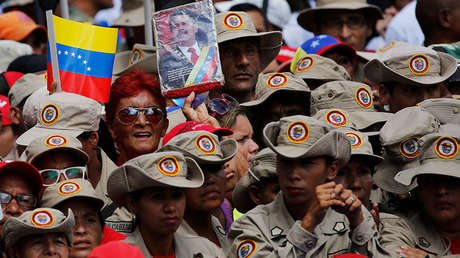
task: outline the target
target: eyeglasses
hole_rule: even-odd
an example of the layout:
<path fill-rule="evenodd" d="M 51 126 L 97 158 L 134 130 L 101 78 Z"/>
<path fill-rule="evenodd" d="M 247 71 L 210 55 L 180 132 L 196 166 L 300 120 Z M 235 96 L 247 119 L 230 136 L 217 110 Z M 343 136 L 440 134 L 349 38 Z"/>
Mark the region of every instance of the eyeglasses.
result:
<path fill-rule="evenodd" d="M 35 196 L 26 194 L 12 195 L 8 193 L 2 192 L 0 192 L 0 203 L 3 204 L 8 204 L 14 199 L 15 199 L 18 205 L 22 207 L 29 208 L 34 208 L 37 203 L 37 200 Z"/>
<path fill-rule="evenodd" d="M 129 125 L 136 121 L 140 113 L 142 112 L 146 119 L 151 123 L 156 123 L 160 121 L 164 116 L 163 112 L 160 108 L 155 106 L 151 106 L 151 107 L 142 108 L 134 107 L 128 107 L 123 109 L 119 111 L 118 115 L 118 119 L 122 125 Z"/>
<path fill-rule="evenodd" d="M 60 169 L 48 169 L 40 170 L 40 173 L 42 177 L 44 182 L 43 186 L 49 186 L 55 184 L 59 181 L 60 175 L 62 174 L 66 180 L 70 179 L 85 178 L 87 169 L 84 165 L 83 167 L 71 167 L 59 170 Z"/>
<path fill-rule="evenodd" d="M 232 109 L 238 106 L 240 106 L 239 105 L 238 101 L 229 95 L 223 93 L 221 98 L 215 98 L 210 100 L 208 104 L 208 107 L 212 112 L 211 116 L 216 116 L 214 115 L 218 114 L 222 116 L 226 114 Z"/>
<path fill-rule="evenodd" d="M 325 18 L 322 22 L 323 25 L 332 29 L 341 30 L 344 24 L 349 28 L 354 30 L 362 28 L 365 24 L 366 20 L 365 17 L 361 16 L 351 16 L 346 19 L 332 18 L 332 19 L 329 17 Z"/>

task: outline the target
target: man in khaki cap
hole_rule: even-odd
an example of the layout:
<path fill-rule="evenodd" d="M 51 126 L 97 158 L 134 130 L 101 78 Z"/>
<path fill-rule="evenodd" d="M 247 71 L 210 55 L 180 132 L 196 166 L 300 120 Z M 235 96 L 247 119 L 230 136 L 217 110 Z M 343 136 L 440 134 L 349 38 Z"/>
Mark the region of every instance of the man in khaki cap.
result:
<path fill-rule="evenodd" d="M 310 115 L 310 110 L 309 106 L 310 90 L 306 83 L 300 78 L 288 72 L 283 73 L 274 73 L 260 74 L 256 86 L 254 100 L 243 103 L 240 105 L 246 108 L 252 124 L 254 128 L 254 137 L 259 146 L 263 143 L 262 130 L 268 122 L 277 121 L 283 117 L 293 115 Z"/>
<path fill-rule="evenodd" d="M 379 96 L 384 104 L 389 106 L 388 111 L 394 113 L 406 107 L 413 106 L 421 102 L 426 99 L 444 97 L 444 91 L 447 91 L 442 84 L 447 81 L 452 74 L 454 74 L 457 68 L 457 63 L 455 58 L 445 53 L 435 51 L 429 48 L 409 44 L 401 42 L 388 42 L 385 46 L 377 51 L 376 58 L 367 63 L 364 68 L 364 73 L 369 80 L 377 84 L 383 84 L 379 89 Z"/>
<path fill-rule="evenodd" d="M 185 190 L 189 188 L 197 188 L 203 185 L 204 175 L 197 163 L 192 159 L 174 151 L 165 151 L 138 156 L 128 161 L 112 173 L 108 181 L 108 192 L 111 199 L 116 203 L 129 209 L 136 216 L 136 229 L 123 241 L 140 248 L 145 257 L 160 256 L 187 257 L 224 257 L 223 252 L 214 244 L 202 237 L 181 234 L 176 231 L 183 219 L 185 208 Z"/>
<path fill-rule="evenodd" d="M 428 99 L 423 101 L 419 103 L 420 106 L 432 114 L 439 120 L 441 124 L 460 124 L 460 99 L 451 98 L 453 99 L 447 98 L 439 98 L 437 99 Z"/>
<path fill-rule="evenodd" d="M 227 139 L 220 141 L 218 136 L 207 131 L 191 131 L 178 134 L 168 141 L 168 143 L 158 150 L 159 152 L 166 151 L 174 151 L 181 152 L 185 157 L 189 157 L 195 160 L 199 165 L 204 175 L 205 179 L 202 187 L 186 190 L 186 195 L 187 205 L 182 223 L 178 230 L 179 233 L 204 237 L 215 243 L 225 251 L 230 249 L 225 230 L 218 218 L 213 215 L 217 209 L 219 209 L 225 197 L 225 186 L 226 180 L 224 168 L 224 164 L 235 156 L 238 150 L 238 143 L 233 139 Z"/>
<path fill-rule="evenodd" d="M 400 218 L 396 217 L 384 224 L 381 234 L 381 244 L 394 257 L 457 257 L 460 253 L 457 240 L 460 232 L 460 214 L 458 210 L 460 206 L 460 177 L 458 172 L 460 168 L 460 156 L 458 152 L 460 136 L 459 132 L 460 128 L 457 124 L 447 128 L 443 125 L 438 133 L 428 134 L 420 139 L 421 151 L 420 166 L 402 171 L 395 175 L 395 180 L 404 185 L 410 185 L 416 180 L 417 184 L 416 199 L 424 205 L 418 206 L 418 211 L 408 218 Z"/>
<path fill-rule="evenodd" d="M 75 226 L 72 245 L 70 255 L 72 257 L 87 257 L 95 247 L 105 242 L 117 240 L 122 240 L 126 238 L 124 235 L 115 232 L 104 225 L 104 221 L 100 210 L 104 206 L 104 201 L 97 196 L 90 182 L 84 179 L 71 179 L 53 185 L 45 189 L 40 203 L 40 207 L 44 207 L 57 209 L 66 214 L 69 209 L 72 210 L 75 217 Z"/>
<path fill-rule="evenodd" d="M 251 100 L 254 92 L 259 73 L 277 56 L 282 44 L 282 37 L 281 32 L 265 32 L 257 33 L 253 23 L 249 15 L 244 12 L 224 12 L 215 15 L 215 21 L 217 36 L 217 40 L 219 47 L 221 64 L 225 79 L 225 84 L 221 90 L 235 98 L 241 103 Z"/>
<path fill-rule="evenodd" d="M 73 229 L 75 225 L 75 221 L 72 211 L 68 209 L 68 215 L 66 216 L 58 210 L 47 208 L 38 208 L 31 211 L 27 211 L 17 218 L 12 217 L 7 220 L 3 229 L 5 248 L 10 257 L 18 257 L 22 258 L 35 257 L 58 257 L 65 258 L 69 257 L 72 240 Z"/>
<path fill-rule="evenodd" d="M 345 68 L 338 64 L 333 60 L 329 58 L 314 54 L 302 56 L 291 63 L 291 72 L 298 77 L 302 79 L 307 83 L 311 90 L 314 90 L 323 84 L 327 82 L 339 80 L 352 80 Z"/>
<path fill-rule="evenodd" d="M 376 112 L 374 108 L 372 91 L 370 87 L 365 84 L 351 81 L 332 81 L 324 84 L 311 92 L 311 114 L 314 115 L 323 109 L 339 109 L 347 111 L 349 115 L 350 123 L 348 126 L 361 131 L 378 131 L 388 119 L 392 117 L 392 114 L 384 112 Z M 328 122 L 331 121 L 345 126 L 345 120 L 341 121 L 347 116 L 339 110 L 339 112 L 327 112 L 325 118 Z M 337 119 L 341 116 L 344 118 Z"/>
<path fill-rule="evenodd" d="M 267 256 L 286 257 L 327 257 L 334 254 L 340 254 L 356 251 L 369 256 L 377 257 L 381 255 L 377 240 L 378 236 L 375 224 L 370 214 L 358 198 L 351 190 L 333 182 L 340 168 L 346 164 L 350 157 L 350 142 L 345 134 L 332 129 L 327 124 L 310 117 L 302 116 L 292 116 L 283 118 L 279 121 L 270 123 L 264 128 L 264 138 L 268 145 L 277 155 L 277 170 L 281 191 L 272 203 L 258 206 L 233 223 L 228 237 L 233 243 L 230 255 L 244 257 L 263 257 Z"/>
<path fill-rule="evenodd" d="M 394 180 L 394 176 L 400 171 L 418 166 L 421 153 L 420 147 L 417 141 L 424 135 L 437 132 L 440 126 L 439 121 L 431 114 L 419 106 L 405 108 L 399 111 L 383 126 L 380 132 L 380 141 L 384 151 L 384 161 L 376 166 L 376 171 L 373 176 L 374 182 L 380 189 L 380 200 L 377 199 L 380 205 L 380 210 L 384 212 L 393 213 L 405 217 L 409 216 L 414 210 L 414 205 L 407 199 L 409 190 L 410 192 L 416 185 L 405 186 Z"/>
<path fill-rule="evenodd" d="M 297 20 L 300 26 L 309 31 L 312 31 L 315 35 L 326 34 L 337 38 L 344 42 L 351 44 L 355 49 L 359 51 L 365 48 L 367 38 L 371 37 L 376 20 L 383 18 L 381 10 L 377 6 L 368 4 L 366 0 L 317 0 L 316 7 L 307 9 L 300 13 Z"/>
<path fill-rule="evenodd" d="M 251 161 L 251 166 L 246 174 L 243 175 L 238 181 L 233 192 L 233 199 L 234 206 L 240 213 L 245 213 L 252 209 L 258 205 L 268 204 L 274 200 L 280 189 L 279 188 L 278 177 L 276 171 L 276 154 L 268 148 L 263 148 Z"/>

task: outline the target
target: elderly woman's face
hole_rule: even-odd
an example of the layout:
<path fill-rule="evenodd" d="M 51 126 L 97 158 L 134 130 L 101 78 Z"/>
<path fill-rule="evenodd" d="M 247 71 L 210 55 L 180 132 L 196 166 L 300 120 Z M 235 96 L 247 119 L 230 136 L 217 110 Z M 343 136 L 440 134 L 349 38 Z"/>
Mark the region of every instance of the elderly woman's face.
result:
<path fill-rule="evenodd" d="M 132 158 L 155 151 L 157 148 L 162 135 L 163 137 L 168 126 L 168 121 L 165 115 L 157 122 L 152 122 L 145 114 L 149 111 L 139 112 L 136 118 L 131 123 L 127 123 L 124 119 L 120 119 L 121 112 L 125 114 L 128 107 L 138 108 L 159 107 L 159 102 L 148 90 L 142 90 L 140 93 L 132 97 L 122 98 L 118 104 L 115 111 L 115 116 L 109 125 L 112 136 L 120 152 L 120 161 L 124 162 Z"/>
<path fill-rule="evenodd" d="M 154 187 L 142 190 L 137 198 L 129 197 L 128 206 L 129 210 L 135 214 L 139 222 L 140 227 L 145 227 L 147 232 L 154 233 L 158 235 L 166 235 L 173 234 L 177 229 L 182 221 L 184 214 L 186 203 L 185 190 L 180 188 L 172 187 Z"/>

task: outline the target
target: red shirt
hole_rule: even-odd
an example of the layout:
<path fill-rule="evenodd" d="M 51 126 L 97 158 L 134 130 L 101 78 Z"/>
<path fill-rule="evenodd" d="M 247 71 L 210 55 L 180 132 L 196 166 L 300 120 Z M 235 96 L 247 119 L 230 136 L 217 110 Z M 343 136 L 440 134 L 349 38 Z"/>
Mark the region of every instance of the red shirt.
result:
<path fill-rule="evenodd" d="M 109 242 L 123 240 L 127 237 L 126 236 L 106 226 L 104 226 L 104 236 L 100 244 L 101 245 L 105 244 Z"/>
<path fill-rule="evenodd" d="M 460 254 L 460 239 L 451 239 L 451 243 L 450 250 L 452 254 Z"/>

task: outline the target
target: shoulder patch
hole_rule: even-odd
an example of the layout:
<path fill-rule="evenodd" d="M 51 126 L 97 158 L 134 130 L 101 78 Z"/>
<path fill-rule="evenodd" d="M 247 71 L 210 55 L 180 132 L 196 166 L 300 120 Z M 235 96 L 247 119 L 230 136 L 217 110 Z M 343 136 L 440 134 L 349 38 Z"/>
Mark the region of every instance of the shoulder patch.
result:
<path fill-rule="evenodd" d="M 271 229 L 271 235 L 274 237 L 281 235 L 281 234 L 283 231 L 280 227 L 276 226 L 275 227 Z"/>
<path fill-rule="evenodd" d="M 240 258 L 246 258 L 251 256 L 255 251 L 257 247 L 257 243 L 256 245 L 255 241 L 251 240 L 247 239 L 249 240 L 244 240 L 239 243 L 237 249 L 237 257 Z"/>

